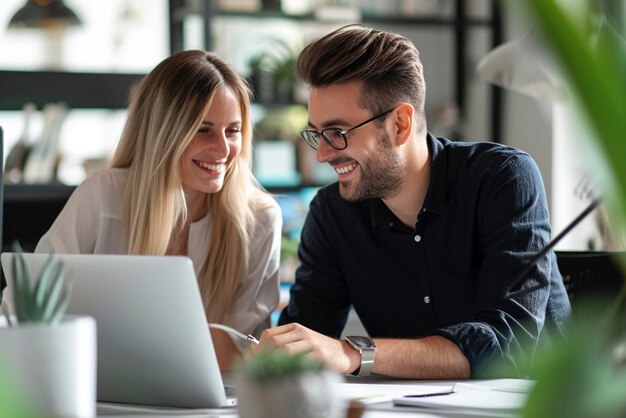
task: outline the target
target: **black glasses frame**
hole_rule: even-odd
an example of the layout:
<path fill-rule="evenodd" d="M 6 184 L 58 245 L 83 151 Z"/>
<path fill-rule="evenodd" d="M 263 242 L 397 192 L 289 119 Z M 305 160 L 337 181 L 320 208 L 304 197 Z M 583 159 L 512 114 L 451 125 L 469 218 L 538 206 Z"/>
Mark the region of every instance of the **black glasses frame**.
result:
<path fill-rule="evenodd" d="M 307 129 L 300 132 L 301 135 L 305 142 L 315 150 L 317 150 L 319 146 L 320 136 L 331 148 L 338 150 L 343 150 L 347 148 L 348 144 L 347 135 L 348 133 L 386 115 L 395 109 L 395 107 L 376 115 L 346 130 L 342 130 L 338 128 L 327 128 L 321 131 L 317 131 L 312 129 Z M 343 144 L 336 144 L 327 134 L 327 132 L 333 132 L 339 135 L 343 138 Z"/>

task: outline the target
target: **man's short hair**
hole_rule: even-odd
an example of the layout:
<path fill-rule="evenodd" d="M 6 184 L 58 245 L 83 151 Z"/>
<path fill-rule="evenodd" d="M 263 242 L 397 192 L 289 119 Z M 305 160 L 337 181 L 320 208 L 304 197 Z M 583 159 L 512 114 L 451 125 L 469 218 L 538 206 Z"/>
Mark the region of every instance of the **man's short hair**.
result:
<path fill-rule="evenodd" d="M 360 105 L 374 113 L 382 112 L 401 102 L 407 102 L 414 106 L 417 115 L 423 115 L 426 89 L 419 53 L 412 42 L 405 37 L 397 34 L 356 25 L 348 25 L 334 31 L 309 45 L 302 51 L 297 61 L 296 70 L 297 76 L 313 87 L 322 87 L 335 84 L 359 81 L 363 82 L 360 100 Z"/>

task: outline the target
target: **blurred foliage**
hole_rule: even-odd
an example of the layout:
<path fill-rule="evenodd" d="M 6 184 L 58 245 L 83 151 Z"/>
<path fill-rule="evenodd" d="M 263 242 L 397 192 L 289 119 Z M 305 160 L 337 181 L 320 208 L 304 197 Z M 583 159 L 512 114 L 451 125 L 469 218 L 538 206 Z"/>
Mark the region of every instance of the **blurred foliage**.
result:
<path fill-rule="evenodd" d="M 299 239 L 292 238 L 283 234 L 281 240 L 281 249 L 280 258 L 281 262 L 297 256 L 297 254 L 299 243 Z"/>
<path fill-rule="evenodd" d="M 603 166 L 601 170 L 607 170 L 609 175 L 607 179 L 611 184 L 603 184 L 612 211 L 616 214 L 615 218 L 623 222 L 626 217 L 626 166 L 624 159 L 626 152 L 626 44 L 620 34 L 615 31 L 602 14 L 587 14 L 585 20 L 576 20 L 574 16 L 569 15 L 564 7 L 559 7 L 557 0 L 529 0 L 529 4 L 548 45 L 561 64 L 561 69 L 567 81 L 576 103 L 587 117 L 587 121 L 594 135 L 596 150 L 601 154 Z"/>
<path fill-rule="evenodd" d="M 4 417 L 19 418 L 31 418 L 39 416 L 30 408 L 25 396 L 17 391 L 15 382 L 10 382 L 4 367 L 0 363 L 0 416 Z M 0 359 L 0 362 L 5 360 Z"/>
<path fill-rule="evenodd" d="M 305 373 L 317 372 L 323 370 L 323 364 L 315 360 L 307 353 L 303 352 L 292 354 L 279 350 L 264 350 L 251 357 L 244 359 L 240 365 L 238 371 L 253 380 L 262 381 L 272 380 Z"/>
<path fill-rule="evenodd" d="M 579 313 L 569 325 L 569 340 L 541 349 L 537 354 L 533 367 L 532 376 L 538 381 L 530 395 L 523 416 L 528 417 L 608 418 L 626 416 L 626 340 L 623 333 L 623 309 L 620 316 L 609 308 L 605 317 L 586 315 L 584 307 L 579 307 Z"/>
<path fill-rule="evenodd" d="M 590 13 L 576 17 L 568 12 L 563 1 L 549 0 L 529 0 L 527 4 L 533 14 L 550 50 L 560 63 L 560 68 L 576 103 L 587 119 L 601 163 L 597 168 L 607 173 L 603 188 L 616 228 L 623 228 L 626 218 L 626 109 L 626 47 L 620 33 L 610 26 L 599 2 L 590 3 Z M 530 396 L 524 413 L 524 417 L 611 417 L 626 416 L 626 339 L 622 291 L 615 306 L 607 310 L 605 317 L 577 315 L 570 322 L 570 339 L 538 351 L 532 377 L 537 378 L 537 384 Z"/>
<path fill-rule="evenodd" d="M 301 46 L 293 47 L 284 40 L 273 36 L 269 41 L 268 47 L 263 50 L 259 53 L 255 55 L 249 60 L 248 65 L 252 74 L 260 72 L 268 72 L 276 75 L 277 79 L 295 83 L 295 65 Z"/>
<path fill-rule="evenodd" d="M 255 141 L 285 139 L 295 141 L 301 140 L 300 135 L 300 131 L 306 128 L 308 124 L 308 115 L 306 107 L 299 105 L 291 105 L 287 106 L 281 106 L 267 109 L 267 112 L 261 120 L 256 123 L 255 128 Z"/>

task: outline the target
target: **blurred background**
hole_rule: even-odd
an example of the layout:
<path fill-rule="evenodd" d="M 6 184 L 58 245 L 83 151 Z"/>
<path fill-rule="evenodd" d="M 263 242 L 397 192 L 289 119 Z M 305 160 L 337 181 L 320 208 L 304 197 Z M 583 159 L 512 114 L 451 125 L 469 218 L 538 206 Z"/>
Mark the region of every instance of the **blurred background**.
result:
<path fill-rule="evenodd" d="M 0 125 L 4 132 L 4 179 L 5 187 L 3 248 L 19 237 L 27 250 L 50 224 L 74 187 L 92 172 L 106 166 L 120 136 L 125 119 L 128 90 L 141 77 L 172 52 L 184 49 L 207 49 L 217 52 L 249 80 L 255 92 L 253 111 L 255 125 L 254 172 L 264 186 L 275 193 L 285 215 L 284 279 L 287 283 L 293 277 L 294 253 L 310 200 L 319 187 L 336 180 L 328 166 L 317 164 L 314 153 L 299 137 L 298 132 L 306 126 L 307 87 L 293 78 L 293 62 L 305 44 L 344 24 L 355 23 L 396 32 L 410 38 L 420 51 L 427 84 L 426 106 L 429 130 L 436 135 L 463 141 L 495 141 L 521 148 L 533 156 L 543 174 L 555 235 L 581 211 L 598 190 L 586 152 L 573 138 L 588 135 L 560 86 L 559 75 L 532 36 L 533 23 L 518 2 L 500 2 L 493 0 L 158 0 L 3 0 L 0 4 Z M 559 248 L 588 250 L 621 249 L 622 242 L 607 235 L 605 214 L 599 210 L 559 244 Z M 623 28 L 624 18 L 623 0 L 599 2 L 611 9 L 612 27 Z M 568 7 L 588 6 L 589 1 L 569 0 Z"/>

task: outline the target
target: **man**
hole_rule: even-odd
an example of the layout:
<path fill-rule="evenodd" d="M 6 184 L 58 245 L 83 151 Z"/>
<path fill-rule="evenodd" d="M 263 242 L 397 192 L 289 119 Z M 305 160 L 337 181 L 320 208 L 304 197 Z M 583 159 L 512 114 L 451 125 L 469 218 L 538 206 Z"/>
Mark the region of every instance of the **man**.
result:
<path fill-rule="evenodd" d="M 551 232 L 542 178 L 532 158 L 524 152 L 498 144 L 453 142 L 428 134 L 424 109 L 425 85 L 418 52 L 409 40 L 396 34 L 350 25 L 337 30 L 306 47 L 297 61 L 297 75 L 311 85 L 309 101 L 309 128 L 301 135 L 317 152 L 318 162 L 331 164 L 339 181 L 320 190 L 312 203 L 302 234 L 299 250 L 300 261 L 288 306 L 283 310 L 278 327 L 264 331 L 260 346 L 278 346 L 290 352 L 308 351 L 339 372 L 366 375 L 370 373 L 409 378 L 448 379 L 489 376 L 524 376 L 536 348 L 547 327 L 560 332 L 571 308 L 552 252 L 543 259 L 521 281 L 509 289 L 513 279 L 549 241 Z M 338 340 L 353 305 L 369 335 Z"/>

